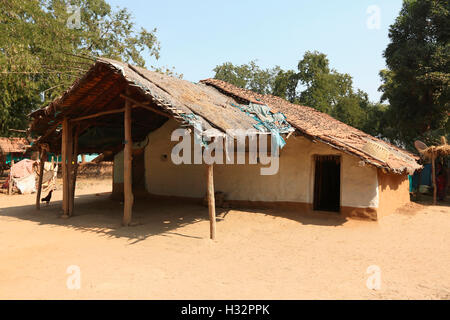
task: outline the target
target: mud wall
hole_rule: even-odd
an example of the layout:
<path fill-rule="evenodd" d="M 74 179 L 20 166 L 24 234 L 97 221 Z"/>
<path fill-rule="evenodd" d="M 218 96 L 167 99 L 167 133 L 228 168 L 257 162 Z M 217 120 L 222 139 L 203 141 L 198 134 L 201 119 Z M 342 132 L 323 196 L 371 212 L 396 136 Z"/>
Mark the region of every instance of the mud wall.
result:
<path fill-rule="evenodd" d="M 409 187 L 409 182 L 407 173 L 401 175 L 397 174 L 389 173 L 383 173 L 382 170 L 378 170 L 379 190 L 380 197 L 380 201 L 378 213 L 379 217 L 388 215 L 393 213 L 399 208 L 410 202 Z"/>
<path fill-rule="evenodd" d="M 314 171 L 313 155 L 341 155 L 341 214 L 348 216 L 358 216 L 376 218 L 376 214 L 379 204 L 379 194 L 377 169 L 371 166 L 362 164 L 359 159 L 336 150 L 322 143 L 315 143 L 303 137 L 291 136 L 281 154 L 278 175 L 264 176 L 260 174 L 261 165 L 214 165 L 215 190 L 226 193 L 226 199 L 245 205 L 272 206 L 277 204 L 303 210 L 311 210 L 313 201 Z M 205 165 L 175 165 L 171 160 L 171 150 L 178 142 L 170 142 L 170 134 L 180 125 L 172 120 L 148 136 L 148 144 L 145 150 L 145 174 L 146 190 L 153 195 L 198 198 L 203 198 L 206 192 L 205 179 L 206 169 Z M 115 158 L 114 179 L 115 190 L 123 190 L 123 154 L 119 153 Z"/>

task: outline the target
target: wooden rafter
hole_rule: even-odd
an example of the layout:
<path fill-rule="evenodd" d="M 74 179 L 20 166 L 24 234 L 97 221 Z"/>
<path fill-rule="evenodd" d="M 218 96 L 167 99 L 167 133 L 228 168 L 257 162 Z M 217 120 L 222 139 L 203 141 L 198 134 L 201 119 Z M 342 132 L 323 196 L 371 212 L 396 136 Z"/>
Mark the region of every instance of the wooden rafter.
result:
<path fill-rule="evenodd" d="M 139 102 L 132 98 L 126 95 L 122 94 L 121 93 L 120 97 L 131 102 L 133 105 L 134 103 L 134 107 L 140 107 L 156 113 L 160 115 L 164 116 L 168 118 L 171 118 L 171 115 L 167 113 L 161 111 L 151 106 L 141 102 Z"/>
<path fill-rule="evenodd" d="M 125 110 L 125 108 L 121 108 L 121 109 L 110 110 L 97 113 L 80 117 L 76 118 L 70 120 L 70 122 L 76 122 L 89 119 L 95 118 L 107 115 L 119 113 L 123 113 Z"/>

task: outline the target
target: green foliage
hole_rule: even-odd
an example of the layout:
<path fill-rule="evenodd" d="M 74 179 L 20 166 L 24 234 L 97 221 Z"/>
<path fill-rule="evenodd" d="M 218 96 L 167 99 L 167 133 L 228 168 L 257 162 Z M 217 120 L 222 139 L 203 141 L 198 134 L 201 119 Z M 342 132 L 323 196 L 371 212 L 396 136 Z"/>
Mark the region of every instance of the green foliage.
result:
<path fill-rule="evenodd" d="M 213 69 L 216 79 L 222 80 L 242 88 L 248 89 L 261 94 L 271 94 L 275 85 L 275 79 L 279 72 L 283 70 L 278 66 L 271 69 L 261 69 L 256 63 L 256 61 L 252 61 L 247 64 L 236 66 L 229 62 L 220 65 Z"/>
<path fill-rule="evenodd" d="M 419 138 L 431 144 L 438 142 L 440 136 L 445 135 L 450 140 L 449 104 L 450 100 L 450 46 L 449 42 L 450 32 L 450 7 L 449 0 L 405 0 L 400 15 L 390 29 L 389 37 L 391 41 L 384 54 L 389 69 L 380 71 L 380 76 L 383 83 L 379 90 L 383 92 L 382 101 L 389 101 L 390 105 L 370 102 L 366 93 L 360 90 L 354 91 L 352 77 L 348 74 L 343 74 L 331 69 L 326 55 L 316 51 L 306 53 L 298 64 L 298 71 L 280 69 L 276 75 L 269 69 L 265 70 L 264 90 L 255 90 L 261 93 L 270 93 L 293 102 L 309 106 L 331 115 L 343 122 L 376 136 L 386 138 L 395 143 L 411 147 L 415 139 Z M 246 65 L 235 67 L 230 62 L 215 69 L 217 78 L 230 82 L 242 88 L 253 89 L 248 84 L 250 79 L 262 77 L 252 72 L 260 69 L 254 66 L 250 67 Z"/>
<path fill-rule="evenodd" d="M 330 68 L 328 59 L 325 54 L 317 52 L 306 52 L 302 59 L 298 64 L 298 71 L 290 70 L 285 71 L 278 67 L 263 70 L 256 65 L 255 61 L 240 66 L 236 66 L 229 62 L 215 67 L 215 78 L 226 81 L 239 87 L 252 90 L 264 94 L 273 94 L 294 103 L 310 106 L 329 114 L 346 123 L 360 129 L 366 128 L 372 132 L 380 128 L 374 117 L 380 113 L 373 110 L 378 110 L 378 106 L 371 104 L 368 100 L 367 94 L 360 91 L 354 93 L 352 77 L 348 74 L 342 74 Z M 303 89 L 299 94 L 297 89 L 300 84 Z M 369 117 L 366 112 L 370 113 Z"/>
<path fill-rule="evenodd" d="M 329 61 L 325 54 L 316 51 L 312 52 L 307 51 L 304 55 L 302 60 L 298 64 L 298 75 L 304 85 L 308 87 L 313 87 L 315 82 L 319 79 L 324 75 L 330 73 L 329 65 Z"/>
<path fill-rule="evenodd" d="M 298 65 L 298 77 L 301 85 L 305 88 L 300 95 L 300 103 L 310 106 L 312 106 L 320 111 L 333 115 L 343 122 L 356 126 L 360 123 L 360 115 L 361 111 L 359 107 L 358 97 L 353 93 L 353 84 L 352 77 L 347 74 L 342 74 L 329 67 L 329 61 L 325 54 L 317 52 L 306 52 L 303 58 Z"/>
<path fill-rule="evenodd" d="M 284 71 L 280 70 L 273 81 L 274 82 L 272 95 L 278 96 L 291 102 L 292 103 L 297 103 L 297 94 L 296 90 L 298 85 L 298 75 L 292 70 Z"/>
<path fill-rule="evenodd" d="M 354 127 L 360 127 L 363 125 L 364 115 L 363 111 L 356 96 L 345 96 L 338 99 L 336 106 L 334 107 L 333 114 L 336 118 L 345 123 Z"/>
<path fill-rule="evenodd" d="M 132 63 L 141 66 L 145 66 L 143 54 L 146 50 L 154 59 L 159 59 L 159 43 L 156 37 L 156 29 L 149 31 L 144 29 L 136 30 L 131 14 L 125 9 L 113 10 L 105 0 L 80 0 L 76 1 L 58 0 L 0 0 L 0 125 L 0 135 L 10 135 L 9 128 L 26 129 L 28 122 L 27 114 L 57 97 L 87 70 L 97 56 L 102 56 Z M 72 25 L 68 28 L 68 21 L 76 12 L 68 11 L 68 4 L 79 6 L 80 10 L 80 26 L 72 23 L 77 21 L 71 19 Z"/>
<path fill-rule="evenodd" d="M 370 102 L 367 94 L 359 89 L 356 94 L 358 97 L 359 104 L 362 111 L 362 118 L 361 122 L 360 127 L 363 131 L 370 134 L 374 136 L 386 137 L 386 131 L 390 129 L 386 125 L 386 119 L 388 115 L 389 106 L 378 103 Z"/>
<path fill-rule="evenodd" d="M 415 139 L 422 139 L 430 141 L 438 141 L 437 135 L 444 135 L 449 136 L 450 128 L 448 113 L 450 109 L 449 103 L 450 58 L 450 2 L 446 0 L 406 0 L 403 4 L 400 14 L 390 29 L 389 36 L 391 41 L 384 53 L 388 69 L 380 73 L 383 83 L 380 89 L 383 93 L 382 100 L 389 100 L 391 113 L 389 125 L 396 130 L 391 138 L 402 141 L 408 146 L 412 146 Z"/>

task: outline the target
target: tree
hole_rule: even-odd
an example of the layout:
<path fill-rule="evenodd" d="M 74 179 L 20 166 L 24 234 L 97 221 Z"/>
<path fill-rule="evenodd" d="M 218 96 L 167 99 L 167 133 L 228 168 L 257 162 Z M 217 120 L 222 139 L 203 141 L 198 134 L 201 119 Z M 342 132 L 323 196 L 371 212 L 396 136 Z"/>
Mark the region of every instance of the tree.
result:
<path fill-rule="evenodd" d="M 247 65 L 235 66 L 231 62 L 227 62 L 215 67 L 213 70 L 215 74 L 214 78 L 217 79 L 222 80 L 241 88 L 246 88 L 249 76 L 249 70 Z"/>
<path fill-rule="evenodd" d="M 10 135 L 8 128 L 25 129 L 28 123 L 27 114 L 52 100 L 73 83 L 76 78 L 85 73 L 96 57 L 102 56 L 132 63 L 141 66 L 146 66 L 142 55 L 146 50 L 155 60 L 159 58 L 159 43 L 156 36 L 156 29 L 149 31 L 144 29 L 136 30 L 131 14 L 125 9 L 113 10 L 105 0 L 0 0 L 0 91 L 0 135 Z"/>
<path fill-rule="evenodd" d="M 301 103 L 315 108 L 323 112 L 331 114 L 341 98 L 353 95 L 353 88 L 352 77 L 347 74 L 341 74 L 329 67 L 329 61 L 326 55 L 315 51 L 316 52 L 306 52 L 302 59 L 298 65 L 298 78 L 301 85 L 305 88 L 301 93 L 299 99 Z"/>
<path fill-rule="evenodd" d="M 221 65 L 216 66 L 213 70 L 215 74 L 214 78 L 225 81 L 238 87 L 247 89 L 262 94 L 271 94 L 275 85 L 275 77 L 282 71 L 280 67 L 277 66 L 271 69 L 263 69 L 258 66 L 255 61 L 250 61 L 248 64 L 234 65 L 230 62 L 225 63 Z"/>
<path fill-rule="evenodd" d="M 337 119 L 351 126 L 358 128 L 362 128 L 364 120 L 364 112 L 360 106 L 358 98 L 355 96 L 345 96 L 340 98 L 339 98 L 334 108 L 332 115 Z"/>
<path fill-rule="evenodd" d="M 363 131 L 374 136 L 379 136 L 384 137 L 386 128 L 384 125 L 384 119 L 388 106 L 377 103 L 371 102 L 367 93 L 363 91 L 358 89 L 355 95 L 359 105 L 359 119 L 360 121 L 358 127 Z"/>
<path fill-rule="evenodd" d="M 247 64 L 236 66 L 229 62 L 220 65 L 215 68 L 215 78 L 228 82 L 236 86 L 254 91 L 263 94 L 271 94 L 282 98 L 294 103 L 310 106 L 320 111 L 327 113 L 344 122 L 359 129 L 367 129 L 372 133 L 381 128 L 380 121 L 375 117 L 383 115 L 382 108 L 369 102 L 367 94 L 358 89 L 355 94 L 352 77 L 348 74 L 342 74 L 330 68 L 327 56 L 319 52 L 306 52 L 298 64 L 298 71 L 290 70 L 286 71 L 277 66 L 271 69 L 261 69 L 254 60 Z M 304 90 L 298 92 L 299 83 Z"/>
<path fill-rule="evenodd" d="M 360 129 L 364 127 L 366 118 L 364 112 L 363 106 L 368 103 L 368 95 L 360 90 L 355 93 L 353 87 L 353 78 L 348 74 L 342 74 L 330 68 L 328 59 L 326 55 L 315 50 L 314 52 L 306 52 L 298 66 L 299 71 L 297 77 L 301 85 L 305 88 L 301 93 L 298 100 L 302 104 L 310 106 L 333 116 L 337 119 L 345 123 Z"/>
<path fill-rule="evenodd" d="M 276 96 L 280 97 L 289 101 L 292 103 L 296 103 L 298 101 L 297 97 L 298 77 L 297 73 L 295 71 L 291 70 L 286 71 L 280 70 L 276 76 L 273 82 L 273 90 L 272 94 Z"/>
<path fill-rule="evenodd" d="M 383 83 L 379 90 L 383 92 L 382 101 L 388 100 L 390 104 L 390 124 L 396 131 L 396 139 L 404 142 L 407 146 L 411 146 L 415 139 L 432 136 L 449 135 L 450 127 L 448 113 L 450 109 L 449 103 L 450 57 L 450 4 L 449 0 L 405 0 L 400 13 L 395 22 L 390 28 L 389 34 L 390 42 L 384 53 L 388 69 L 380 73 Z"/>

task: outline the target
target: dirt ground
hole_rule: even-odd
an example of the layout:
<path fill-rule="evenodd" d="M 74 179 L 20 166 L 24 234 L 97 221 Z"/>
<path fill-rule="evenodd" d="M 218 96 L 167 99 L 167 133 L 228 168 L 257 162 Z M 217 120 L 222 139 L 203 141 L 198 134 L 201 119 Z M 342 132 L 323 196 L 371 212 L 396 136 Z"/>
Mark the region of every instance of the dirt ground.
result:
<path fill-rule="evenodd" d="M 109 199 L 111 188 L 111 180 L 96 182 L 84 179 L 80 182 L 75 205 L 75 216 L 68 220 L 61 219 L 61 190 L 56 191 L 49 206 L 43 206 L 41 211 L 35 211 L 35 195 L 0 196 L 0 299 L 450 299 L 450 206 L 425 206 L 414 204 L 377 222 L 347 220 L 331 216 L 311 216 L 267 210 L 253 211 L 219 210 L 217 241 L 209 241 L 209 226 L 207 209 L 199 205 L 151 200 L 136 200 L 134 215 L 135 227 L 121 228 L 122 204 Z M 367 273 L 368 266 L 379 266 L 381 289 L 369 290 L 365 282 L 374 275 Z M 69 266 L 78 266 L 80 271 L 80 289 L 70 290 L 67 286 L 68 279 L 74 279 L 67 271 Z"/>

